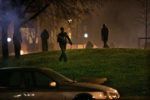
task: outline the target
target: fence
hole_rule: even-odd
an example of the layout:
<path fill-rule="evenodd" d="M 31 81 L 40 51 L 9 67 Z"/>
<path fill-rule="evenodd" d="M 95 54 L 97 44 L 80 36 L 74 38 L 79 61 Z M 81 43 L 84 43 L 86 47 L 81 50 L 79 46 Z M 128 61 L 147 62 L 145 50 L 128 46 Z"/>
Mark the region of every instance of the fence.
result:
<path fill-rule="evenodd" d="M 139 38 L 138 39 L 138 47 L 141 48 L 150 48 L 150 37 L 145 38 L 147 37 L 141 37 Z"/>

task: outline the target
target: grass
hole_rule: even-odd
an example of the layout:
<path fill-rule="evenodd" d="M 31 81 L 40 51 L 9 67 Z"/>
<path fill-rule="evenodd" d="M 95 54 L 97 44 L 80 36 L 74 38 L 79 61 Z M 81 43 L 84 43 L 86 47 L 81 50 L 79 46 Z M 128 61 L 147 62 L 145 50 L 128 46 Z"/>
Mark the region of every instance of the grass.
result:
<path fill-rule="evenodd" d="M 54 69 L 54 70 L 63 74 L 68 77 L 77 79 L 77 80 L 81 78 L 88 77 L 106 77 L 109 79 L 106 83 L 106 85 L 110 86 L 118 90 L 121 96 L 126 97 L 128 96 L 133 97 L 145 96 L 145 97 L 149 96 L 150 92 L 150 78 L 149 57 L 149 50 L 133 49 L 84 49 L 80 50 L 67 50 L 68 60 L 68 62 L 59 62 L 58 59 L 61 52 L 59 51 L 52 51 L 48 52 L 31 54 L 22 56 L 19 60 L 17 60 L 13 57 L 9 57 L 11 58 L 8 60 L 8 67 L 48 67 Z M 1 66 L 2 68 L 2 63 Z"/>

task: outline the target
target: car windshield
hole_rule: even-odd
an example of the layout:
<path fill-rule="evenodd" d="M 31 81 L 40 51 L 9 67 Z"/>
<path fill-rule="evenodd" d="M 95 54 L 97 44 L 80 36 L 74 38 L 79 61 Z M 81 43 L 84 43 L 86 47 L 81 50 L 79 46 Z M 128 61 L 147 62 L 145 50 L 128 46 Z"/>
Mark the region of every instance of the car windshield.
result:
<path fill-rule="evenodd" d="M 52 70 L 47 68 L 43 68 L 42 71 L 43 71 L 48 75 L 53 78 L 56 82 L 62 83 L 67 82 L 74 82 L 74 81 L 64 76 L 63 75 Z"/>

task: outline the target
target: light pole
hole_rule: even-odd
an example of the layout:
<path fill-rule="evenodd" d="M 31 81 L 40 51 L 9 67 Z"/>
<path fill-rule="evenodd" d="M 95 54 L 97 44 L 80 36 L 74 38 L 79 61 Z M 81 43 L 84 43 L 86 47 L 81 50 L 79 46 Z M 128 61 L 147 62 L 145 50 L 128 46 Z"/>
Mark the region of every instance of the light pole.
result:
<path fill-rule="evenodd" d="M 145 0 L 145 48 L 147 48 L 147 22 L 148 18 L 147 20 L 148 16 L 148 0 Z"/>
<path fill-rule="evenodd" d="M 84 33 L 85 45 L 86 48 L 86 42 L 88 41 L 86 41 L 88 37 L 88 33 Z"/>
<path fill-rule="evenodd" d="M 68 19 L 67 21 L 69 25 L 69 31 L 68 35 L 71 40 L 72 37 L 72 28 L 71 27 L 72 19 Z M 72 47 L 71 45 L 70 50 Z"/>

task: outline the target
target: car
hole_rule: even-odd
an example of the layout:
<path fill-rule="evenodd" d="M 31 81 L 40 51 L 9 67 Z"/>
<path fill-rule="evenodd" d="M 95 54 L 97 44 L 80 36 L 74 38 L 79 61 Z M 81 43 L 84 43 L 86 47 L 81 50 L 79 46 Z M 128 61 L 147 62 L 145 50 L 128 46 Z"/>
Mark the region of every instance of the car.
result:
<path fill-rule="evenodd" d="M 96 84 L 85 82 L 80 82 L 74 81 L 58 73 L 51 69 L 47 68 L 0 68 L 0 100 L 91 100 L 118 99 L 120 98 L 120 96 L 117 90 L 104 85 Z"/>

